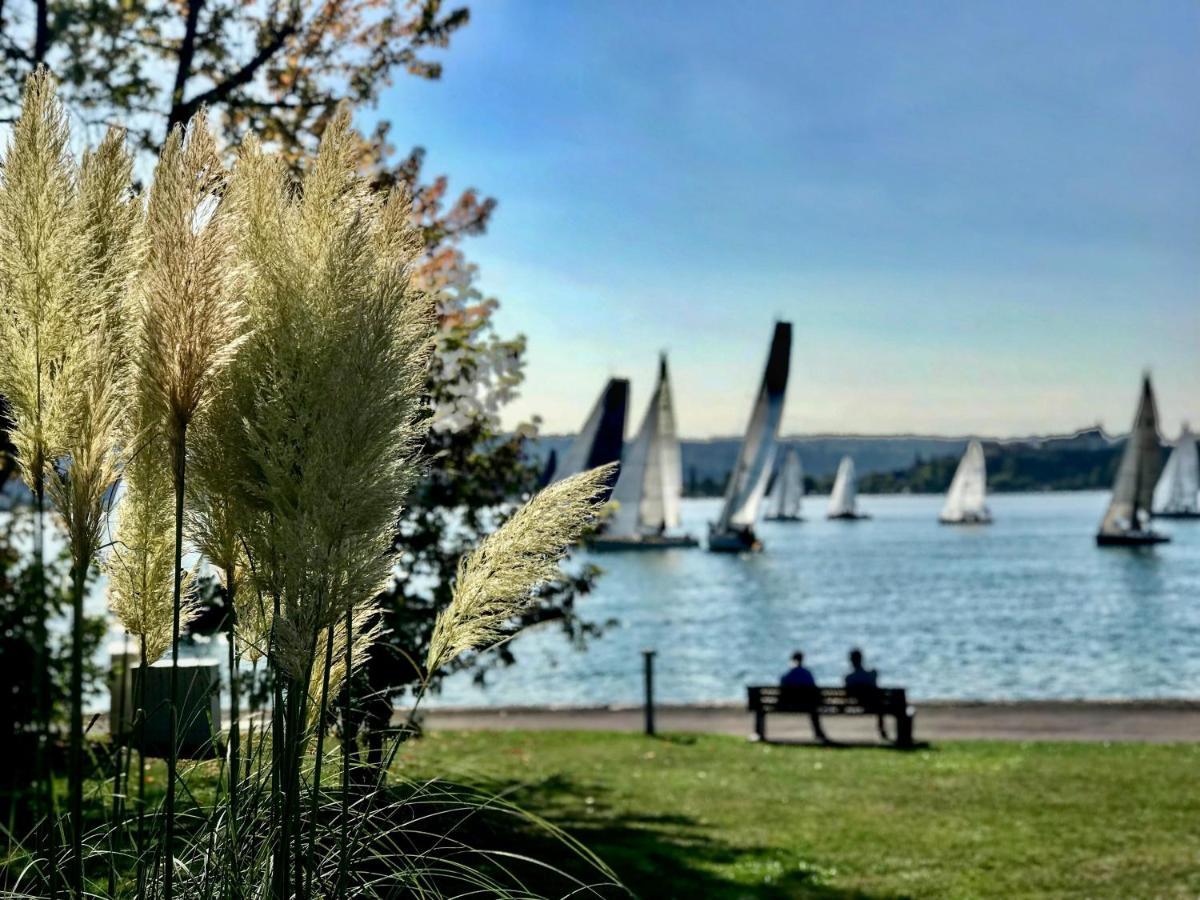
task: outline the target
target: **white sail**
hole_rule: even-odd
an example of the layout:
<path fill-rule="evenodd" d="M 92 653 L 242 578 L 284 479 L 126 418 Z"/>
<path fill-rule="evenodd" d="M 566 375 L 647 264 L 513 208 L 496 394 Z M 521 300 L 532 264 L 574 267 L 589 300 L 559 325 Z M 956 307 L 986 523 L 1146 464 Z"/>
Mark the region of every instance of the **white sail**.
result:
<path fill-rule="evenodd" d="M 781 468 L 778 473 L 768 501 L 767 519 L 799 519 L 803 492 L 803 472 L 799 456 L 795 448 L 789 448 Z"/>
<path fill-rule="evenodd" d="M 985 522 L 990 521 L 990 515 L 986 505 L 986 464 L 983 449 L 978 440 L 971 440 L 958 466 L 949 488 L 944 506 L 939 519 L 946 523 Z"/>
<path fill-rule="evenodd" d="M 1120 535 L 1133 531 L 1146 530 L 1151 510 L 1154 489 L 1159 474 L 1160 456 L 1156 405 L 1149 378 L 1145 377 L 1135 418 L 1121 458 L 1110 503 L 1101 524 L 1100 535 Z"/>
<path fill-rule="evenodd" d="M 1177 515 L 1200 514 L 1200 465 L 1195 437 L 1185 423 L 1155 489 L 1153 500 L 1153 510 L 1155 514 Z"/>
<path fill-rule="evenodd" d="M 736 529 L 751 529 L 757 520 L 761 504 L 774 463 L 778 433 L 783 411 L 790 358 L 791 324 L 780 322 L 776 325 L 765 372 L 736 462 L 725 493 L 725 501 L 714 531 L 721 534 Z"/>
<path fill-rule="evenodd" d="M 853 459 L 849 456 L 844 456 L 840 462 L 831 494 L 827 515 L 833 517 L 857 515 L 856 502 L 857 492 L 855 466 Z"/>
<path fill-rule="evenodd" d="M 660 361 L 659 379 L 637 435 L 626 451 L 612 498 L 618 505 L 605 532 L 612 537 L 634 537 L 657 534 L 679 525 L 682 482 L 681 452 L 676 430 L 666 359 L 664 355 Z"/>
<path fill-rule="evenodd" d="M 580 432 L 571 443 L 552 473 L 551 480 L 558 481 L 590 469 L 619 459 L 625 424 L 628 381 L 624 379 L 610 379 L 589 414 Z"/>

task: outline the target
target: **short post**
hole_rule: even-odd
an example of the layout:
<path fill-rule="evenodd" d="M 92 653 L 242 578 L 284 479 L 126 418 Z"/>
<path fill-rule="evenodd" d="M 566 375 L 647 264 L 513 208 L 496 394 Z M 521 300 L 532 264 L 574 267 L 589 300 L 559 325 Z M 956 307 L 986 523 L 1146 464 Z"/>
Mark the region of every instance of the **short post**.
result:
<path fill-rule="evenodd" d="M 654 658 L 657 652 L 653 650 L 643 650 L 644 664 L 644 676 L 645 698 L 644 702 L 645 722 L 645 735 L 650 736 L 655 736 L 654 701 L 653 685 L 654 673 Z"/>

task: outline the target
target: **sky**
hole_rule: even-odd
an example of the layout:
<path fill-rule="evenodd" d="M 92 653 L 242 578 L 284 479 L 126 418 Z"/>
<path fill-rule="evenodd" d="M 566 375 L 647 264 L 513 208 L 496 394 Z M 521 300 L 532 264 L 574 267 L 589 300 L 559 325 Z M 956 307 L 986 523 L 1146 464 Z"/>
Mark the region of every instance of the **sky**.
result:
<path fill-rule="evenodd" d="M 452 39 L 438 83 L 400 77 L 373 113 L 391 120 L 397 146 L 425 146 L 427 170 L 499 199 L 489 233 L 466 244 L 485 292 L 499 298 L 498 331 L 528 336 L 527 383 L 505 415 L 508 426 L 538 413 L 547 433 L 577 431 L 608 376 L 631 378 L 630 431 L 643 414 L 661 349 L 669 353 L 679 431 L 689 438 L 737 434 L 745 427 L 776 317 L 795 323 L 784 432 L 977 434 L 999 436 L 1068 431 L 1095 423 L 1123 432 L 1132 418 L 1142 369 L 1152 372 L 1165 433 L 1173 435 L 1184 417 L 1200 424 L 1200 5 L 1193 2 L 872 3 L 868 2 L 554 2 L 474 0 L 470 24 Z"/>

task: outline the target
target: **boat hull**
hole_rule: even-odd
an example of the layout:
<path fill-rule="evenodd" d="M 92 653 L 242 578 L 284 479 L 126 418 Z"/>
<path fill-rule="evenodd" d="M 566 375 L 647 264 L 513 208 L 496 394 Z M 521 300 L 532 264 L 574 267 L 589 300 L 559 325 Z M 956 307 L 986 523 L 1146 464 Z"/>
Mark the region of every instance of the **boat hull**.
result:
<path fill-rule="evenodd" d="M 992 524 L 992 520 L 990 516 L 983 516 L 969 515 L 958 519 L 939 517 L 939 523 L 945 525 L 988 525 Z"/>
<path fill-rule="evenodd" d="M 690 548 L 699 547 L 699 541 L 690 535 L 670 536 L 650 536 L 638 538 L 607 537 L 602 535 L 588 540 L 588 549 L 599 552 L 644 551 Z"/>
<path fill-rule="evenodd" d="M 797 523 L 805 520 L 800 516 L 788 516 L 784 515 L 778 516 L 771 516 L 769 515 L 764 517 L 764 521 Z"/>
<path fill-rule="evenodd" d="M 862 520 L 867 520 L 871 518 L 870 514 L 847 512 L 827 515 L 827 519 L 832 520 L 855 521 Z"/>
<path fill-rule="evenodd" d="M 1114 534 L 1097 533 L 1096 538 L 1097 546 L 1121 546 L 1126 547 L 1149 546 L 1168 542 L 1172 539 L 1166 535 L 1151 531 L 1134 531 Z"/>
<path fill-rule="evenodd" d="M 1156 512 L 1151 516 L 1156 519 L 1200 519 L 1200 512 L 1186 511 L 1169 511 L 1165 512 Z"/>
<path fill-rule="evenodd" d="M 710 552 L 727 553 L 740 553 L 761 552 L 762 544 L 751 531 L 710 532 L 708 541 L 708 548 Z"/>

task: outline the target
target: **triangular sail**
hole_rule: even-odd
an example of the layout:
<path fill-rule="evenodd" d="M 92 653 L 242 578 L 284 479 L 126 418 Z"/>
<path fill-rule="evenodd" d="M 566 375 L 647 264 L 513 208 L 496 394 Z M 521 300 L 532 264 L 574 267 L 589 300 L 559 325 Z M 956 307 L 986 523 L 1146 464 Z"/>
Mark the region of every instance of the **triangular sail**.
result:
<path fill-rule="evenodd" d="M 767 518 L 784 519 L 799 518 L 803 493 L 803 473 L 800 458 L 795 448 L 789 448 L 784 458 L 784 462 L 777 475 L 769 497 Z"/>
<path fill-rule="evenodd" d="M 778 433 L 782 416 L 790 361 L 791 323 L 778 322 L 775 326 L 772 342 L 764 375 L 738 456 L 726 490 L 723 508 L 715 526 L 716 532 L 725 532 L 733 528 L 745 529 L 753 526 L 757 520 L 762 500 L 774 463 Z"/>
<path fill-rule="evenodd" d="M 856 500 L 857 492 L 855 466 L 853 459 L 849 456 L 844 456 L 840 462 L 831 494 L 828 510 L 828 515 L 832 517 L 848 515 L 856 515 Z"/>
<path fill-rule="evenodd" d="M 1121 458 L 1110 503 L 1101 524 L 1100 533 L 1104 535 L 1117 535 L 1145 529 L 1150 514 L 1154 489 L 1158 478 L 1160 462 L 1160 450 L 1158 434 L 1156 404 L 1148 375 L 1143 380 L 1142 390 L 1135 418 Z"/>
<path fill-rule="evenodd" d="M 680 446 L 676 431 L 666 357 L 660 359 L 659 379 L 637 435 L 626 451 L 612 498 L 618 505 L 607 529 L 607 534 L 616 537 L 632 537 L 657 533 L 679 525 L 682 479 Z"/>
<path fill-rule="evenodd" d="M 558 481 L 607 463 L 620 460 L 626 421 L 626 411 L 629 386 L 628 379 L 610 379 L 601 395 L 592 409 L 583 427 L 566 451 L 552 473 L 551 480 Z"/>
<path fill-rule="evenodd" d="M 989 517 L 986 505 L 986 464 L 982 444 L 977 440 L 971 440 L 958 466 L 948 491 L 945 503 L 940 518 L 947 522 L 960 522 L 966 520 L 981 520 Z"/>
<path fill-rule="evenodd" d="M 1154 490 L 1153 511 L 1160 514 L 1200 514 L 1200 465 L 1195 438 L 1186 423 Z"/>

